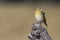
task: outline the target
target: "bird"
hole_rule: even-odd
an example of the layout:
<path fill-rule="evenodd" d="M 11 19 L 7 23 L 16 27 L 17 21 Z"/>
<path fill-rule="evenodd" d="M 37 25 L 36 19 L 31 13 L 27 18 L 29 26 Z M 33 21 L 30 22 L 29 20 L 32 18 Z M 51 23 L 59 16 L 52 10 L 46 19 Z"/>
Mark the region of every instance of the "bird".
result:
<path fill-rule="evenodd" d="M 42 23 L 43 22 L 47 27 L 47 24 L 45 14 L 41 8 L 37 8 L 35 12 L 35 18 L 37 21 L 38 22 Z"/>

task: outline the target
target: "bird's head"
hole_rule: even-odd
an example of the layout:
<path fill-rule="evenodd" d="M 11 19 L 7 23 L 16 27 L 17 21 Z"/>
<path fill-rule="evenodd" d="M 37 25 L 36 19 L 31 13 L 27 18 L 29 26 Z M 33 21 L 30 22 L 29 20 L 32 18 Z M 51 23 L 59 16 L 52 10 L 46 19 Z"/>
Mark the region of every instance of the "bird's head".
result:
<path fill-rule="evenodd" d="M 42 13 L 42 9 L 41 8 L 37 8 L 35 12 L 35 15 L 40 15 Z"/>

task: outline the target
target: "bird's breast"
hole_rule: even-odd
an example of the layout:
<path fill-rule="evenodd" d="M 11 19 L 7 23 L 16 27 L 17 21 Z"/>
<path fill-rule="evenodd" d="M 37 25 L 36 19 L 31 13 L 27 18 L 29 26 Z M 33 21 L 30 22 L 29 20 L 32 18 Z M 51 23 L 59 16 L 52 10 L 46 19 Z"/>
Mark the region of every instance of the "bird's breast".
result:
<path fill-rule="evenodd" d="M 43 16 L 41 15 L 35 15 L 36 20 L 38 21 L 42 21 L 43 20 Z"/>

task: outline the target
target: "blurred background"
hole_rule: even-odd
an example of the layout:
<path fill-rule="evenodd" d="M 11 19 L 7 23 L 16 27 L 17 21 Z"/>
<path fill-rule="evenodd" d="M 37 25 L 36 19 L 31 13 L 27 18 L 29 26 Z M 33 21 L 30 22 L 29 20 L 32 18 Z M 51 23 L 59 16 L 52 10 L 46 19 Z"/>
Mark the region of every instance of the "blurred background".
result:
<path fill-rule="evenodd" d="M 60 1 L 58 0 L 0 0 L 0 40 L 29 40 L 27 37 L 28 34 L 30 34 L 32 26 L 33 23 L 36 22 L 35 18 L 34 17 L 34 13 L 37 7 L 38 8 L 42 8 L 44 11 L 46 15 L 47 23 L 48 25 L 47 30 L 52 38 L 55 40 L 60 40 Z"/>

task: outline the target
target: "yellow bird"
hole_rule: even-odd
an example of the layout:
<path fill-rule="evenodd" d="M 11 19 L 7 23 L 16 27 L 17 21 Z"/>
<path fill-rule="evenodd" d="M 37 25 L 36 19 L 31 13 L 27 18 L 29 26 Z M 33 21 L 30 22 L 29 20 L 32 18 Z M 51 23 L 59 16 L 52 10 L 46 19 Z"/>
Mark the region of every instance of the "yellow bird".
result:
<path fill-rule="evenodd" d="M 37 8 L 35 12 L 35 18 L 37 21 L 38 22 L 42 22 L 47 26 L 45 15 L 45 14 L 41 8 Z"/>

